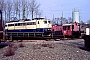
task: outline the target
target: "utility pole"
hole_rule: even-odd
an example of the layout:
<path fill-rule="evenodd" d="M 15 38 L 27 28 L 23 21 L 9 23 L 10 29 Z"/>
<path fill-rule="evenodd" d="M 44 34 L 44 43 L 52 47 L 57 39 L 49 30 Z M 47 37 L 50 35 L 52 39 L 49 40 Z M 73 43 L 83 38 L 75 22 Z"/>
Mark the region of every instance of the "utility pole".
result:
<path fill-rule="evenodd" d="M 23 19 L 25 19 L 25 7 L 24 5 L 23 12 Z"/>
<path fill-rule="evenodd" d="M 63 14 L 63 10 L 61 8 L 62 13 L 61 20 L 61 24 L 62 26 Z M 61 6 L 62 8 L 62 5 Z"/>
<path fill-rule="evenodd" d="M 62 19 L 63 17 L 63 10 L 62 12 Z"/>
<path fill-rule="evenodd" d="M 54 20 L 54 13 L 53 15 L 53 22 Z"/>
<path fill-rule="evenodd" d="M 25 0 L 23 0 L 23 17 L 22 17 L 25 21 L 25 2 L 24 4 Z"/>
<path fill-rule="evenodd" d="M 53 16 L 53 24 L 55 24 L 54 19 L 54 13 Z"/>
<path fill-rule="evenodd" d="M 61 20 L 61 24 L 62 26 L 63 14 L 63 10 L 62 12 Z"/>
<path fill-rule="evenodd" d="M 47 19 L 46 15 L 45 18 L 46 19 Z"/>
<path fill-rule="evenodd" d="M 33 18 L 33 12 L 34 12 L 32 7 L 32 20 Z"/>

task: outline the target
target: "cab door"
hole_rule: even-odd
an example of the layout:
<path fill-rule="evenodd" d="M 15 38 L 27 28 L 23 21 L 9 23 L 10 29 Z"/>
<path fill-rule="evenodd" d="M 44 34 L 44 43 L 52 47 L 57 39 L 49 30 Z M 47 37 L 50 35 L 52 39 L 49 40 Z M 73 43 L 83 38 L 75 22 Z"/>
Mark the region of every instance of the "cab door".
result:
<path fill-rule="evenodd" d="M 40 32 L 40 21 L 38 19 L 36 22 L 36 32 Z"/>
<path fill-rule="evenodd" d="M 40 21 L 37 20 L 36 24 L 36 28 L 40 28 Z"/>

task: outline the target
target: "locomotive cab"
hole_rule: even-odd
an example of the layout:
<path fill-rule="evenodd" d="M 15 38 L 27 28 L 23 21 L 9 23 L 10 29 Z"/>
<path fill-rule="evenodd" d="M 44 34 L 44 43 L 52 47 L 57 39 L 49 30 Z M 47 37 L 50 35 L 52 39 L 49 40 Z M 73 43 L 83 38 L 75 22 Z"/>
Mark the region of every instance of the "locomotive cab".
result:
<path fill-rule="evenodd" d="M 51 28 L 52 26 L 51 21 L 43 18 L 43 19 L 36 20 L 36 26 L 37 32 L 40 32 L 45 34 L 46 35 L 50 34 L 51 32 Z"/>
<path fill-rule="evenodd" d="M 63 25 L 63 35 L 66 36 L 71 36 L 72 35 L 72 31 L 71 28 L 72 30 L 71 24 L 66 24 L 68 25 Z"/>
<path fill-rule="evenodd" d="M 63 35 L 66 36 L 79 37 L 80 36 L 80 32 L 79 29 L 80 31 L 78 23 L 73 23 L 71 24 L 63 24 Z"/>

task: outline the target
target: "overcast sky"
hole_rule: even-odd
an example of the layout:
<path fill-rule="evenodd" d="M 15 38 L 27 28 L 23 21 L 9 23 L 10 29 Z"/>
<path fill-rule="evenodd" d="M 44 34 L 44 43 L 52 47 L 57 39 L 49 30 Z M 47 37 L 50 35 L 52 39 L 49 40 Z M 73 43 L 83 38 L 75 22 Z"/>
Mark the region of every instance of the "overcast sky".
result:
<path fill-rule="evenodd" d="M 61 17 L 61 14 L 63 10 L 64 17 L 69 18 L 67 17 L 72 17 L 72 12 L 74 8 L 79 9 L 80 15 L 80 19 L 86 22 L 86 21 L 90 19 L 90 0 L 37 0 L 37 2 L 41 4 L 40 8 L 43 12 L 42 16 L 43 15 L 44 18 L 45 16 L 49 19 L 52 19 L 53 17 L 53 13 L 55 17 Z"/>

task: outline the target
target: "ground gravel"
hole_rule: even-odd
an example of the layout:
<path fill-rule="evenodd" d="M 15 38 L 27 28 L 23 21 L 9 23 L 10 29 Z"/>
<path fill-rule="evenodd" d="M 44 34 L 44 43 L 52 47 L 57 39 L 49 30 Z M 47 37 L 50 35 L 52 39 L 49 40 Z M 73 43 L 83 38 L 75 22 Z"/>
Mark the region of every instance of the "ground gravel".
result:
<path fill-rule="evenodd" d="M 66 45 L 68 44 L 56 43 L 51 43 L 47 42 L 49 43 L 45 43 L 41 42 L 43 43 L 40 43 L 36 44 L 38 43 L 28 44 L 30 43 L 26 44 L 22 43 L 26 46 L 24 47 L 17 47 L 19 48 L 15 51 L 15 55 L 11 56 L 3 56 L 5 51 L 5 48 L 7 47 L 0 49 L 0 60 L 90 60 L 90 51 L 86 51 L 74 46 Z M 46 47 L 41 45 L 43 44 L 47 44 L 47 46 Z M 15 44 L 17 44 L 16 42 Z"/>

